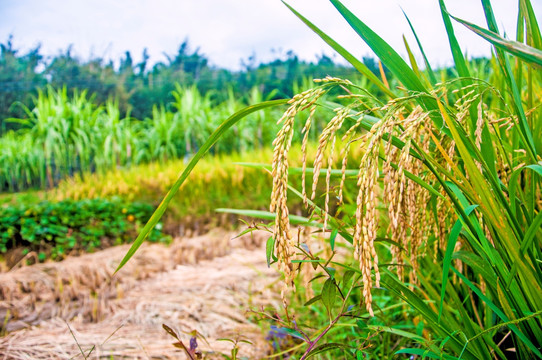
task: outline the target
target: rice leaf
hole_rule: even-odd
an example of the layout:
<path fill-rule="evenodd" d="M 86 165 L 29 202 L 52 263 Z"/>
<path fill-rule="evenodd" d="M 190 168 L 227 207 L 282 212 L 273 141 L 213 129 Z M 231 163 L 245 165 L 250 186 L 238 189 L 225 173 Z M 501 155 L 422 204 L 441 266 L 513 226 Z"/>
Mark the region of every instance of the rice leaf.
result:
<path fill-rule="evenodd" d="M 437 80 L 434 72 L 429 62 L 421 43 L 413 26 L 410 20 L 404 11 L 403 12 L 403 13 L 409 25 L 416 40 L 419 49 L 423 57 L 427 73 L 428 71 L 430 81 L 433 86 L 437 83 Z"/>
<path fill-rule="evenodd" d="M 520 248 L 520 254 L 523 256 L 527 250 L 531 247 L 537 233 L 542 230 L 542 211 L 540 211 L 531 224 L 527 230 L 524 238 Z"/>
<path fill-rule="evenodd" d="M 537 161 L 537 153 L 532 134 L 530 130 L 523 106 L 520 91 L 511 69 L 510 63 L 508 59 L 501 48 L 495 46 L 496 53 L 504 73 L 504 77 L 508 86 L 511 90 L 515 112 L 518 117 L 520 130 L 519 134 L 524 144 L 528 155 L 533 163 Z M 490 31 L 498 35 L 499 33 L 492 6 L 489 0 L 482 0 L 482 3 L 487 24 Z"/>
<path fill-rule="evenodd" d="M 437 354 L 428 350 L 429 349 L 408 348 L 404 348 L 394 353 L 397 354 L 407 354 L 418 355 L 422 357 L 422 359 L 424 358 L 439 359 L 443 359 L 456 360 L 457 358 L 449 355 L 443 354 Z"/>
<path fill-rule="evenodd" d="M 254 168 L 259 168 L 271 171 L 271 165 L 259 163 L 241 162 L 236 162 L 235 164 L 247 167 Z M 293 167 L 288 169 L 289 174 L 303 174 L 303 168 Z M 346 170 L 345 172 L 346 176 L 356 176 L 360 170 Z M 342 171 L 339 169 L 332 169 L 330 173 L 333 176 L 342 176 Z M 309 174 L 314 174 L 314 168 L 308 166 L 304 171 Z M 319 174 L 323 176 L 327 174 L 328 169 L 320 169 Z"/>
<path fill-rule="evenodd" d="M 458 219 L 452 228 L 449 236 L 446 250 L 442 266 L 442 274 L 441 297 L 439 306 L 438 323 L 440 321 L 442 314 L 445 295 L 446 291 L 446 287 L 448 282 L 448 275 L 451 264 L 452 257 L 455 247 L 458 238 L 462 228 L 462 223 L 460 219 Z M 478 205 L 472 205 L 465 209 L 465 212 L 468 216 Z"/>
<path fill-rule="evenodd" d="M 528 346 L 530 350 L 540 358 L 542 358 L 542 354 L 530 340 L 518 329 L 516 325 L 511 322 L 501 309 L 486 296 L 468 279 L 460 272 L 454 268 L 452 268 L 455 274 L 461 278 L 478 297 L 493 310 L 498 317 L 503 321 L 510 324 L 506 326 L 511 330 Z"/>
<path fill-rule="evenodd" d="M 217 212 L 235 214 L 245 216 L 266 220 L 274 221 L 276 218 L 276 214 L 271 212 L 258 210 L 244 209 L 237 209 L 219 208 L 214 210 Z M 309 226 L 322 227 L 322 224 L 312 221 L 308 218 L 296 215 L 289 215 L 290 223 L 297 225 L 305 225 Z"/>
<path fill-rule="evenodd" d="M 391 291 L 406 302 L 421 315 L 424 319 L 442 338 L 449 337 L 448 343 L 451 348 L 458 353 L 463 349 L 464 345 L 454 334 L 448 321 L 448 318 L 442 318 L 440 322 L 438 320 L 438 316 L 425 302 L 425 301 L 412 291 L 408 286 L 404 284 L 386 269 L 382 269 L 381 272 L 386 274 L 386 276 L 382 278 L 381 283 L 387 289 Z M 466 349 L 463 355 L 465 359 L 479 359 L 478 354 L 473 353 L 471 349 Z M 438 351 L 437 346 L 431 350 Z M 390 327 L 383 327 L 382 331 L 386 328 Z M 397 329 L 391 329 L 394 331 L 398 331 Z"/>
<path fill-rule="evenodd" d="M 427 91 L 414 72 L 394 49 L 357 17 L 346 7 L 338 0 L 330 0 L 331 2 L 350 25 L 375 53 L 386 67 L 397 77 L 400 82 L 404 84 L 408 90 L 424 93 Z"/>
<path fill-rule="evenodd" d="M 412 69 L 416 75 L 420 78 L 423 78 L 422 74 L 419 69 L 419 67 L 414 56 L 414 55 L 411 50 L 407 40 L 405 36 L 403 34 L 403 42 L 408 55 L 409 59 Z"/>
<path fill-rule="evenodd" d="M 497 278 L 495 274 L 492 270 L 490 263 L 486 260 L 479 256 L 469 251 L 460 251 L 453 253 L 452 258 L 455 259 L 460 260 L 472 268 L 475 273 L 479 274 L 489 283 L 494 284 L 497 282 Z"/>
<path fill-rule="evenodd" d="M 542 66 L 542 50 L 535 48 L 513 40 L 508 40 L 493 32 L 469 22 L 452 16 L 452 18 L 466 27 L 498 48 L 518 57 L 526 62 L 540 66 Z"/>
<path fill-rule="evenodd" d="M 527 30 L 528 38 L 527 40 L 528 44 L 538 49 L 542 50 L 542 37 L 538 22 L 531 3 L 530 0 L 520 0 L 519 3 L 520 9 L 520 13 L 522 13 L 525 20 L 527 26 Z"/>
<path fill-rule="evenodd" d="M 453 26 L 451 22 L 449 13 L 447 11 L 445 4 L 443 0 L 439 0 L 439 4 L 442 16 L 443 21 L 445 26 L 448 38 L 449 43 L 456 68 L 460 77 L 466 78 L 471 76 L 466 63 L 464 56 L 461 50 L 454 31 Z"/>
<path fill-rule="evenodd" d="M 303 22 L 313 31 L 319 36 L 332 48 L 343 57 L 362 74 L 365 76 L 382 91 L 391 98 L 395 98 L 396 96 L 390 89 L 386 87 L 382 81 L 365 65 L 343 47 L 331 38 L 307 19 L 287 3 L 284 0 L 283 3 Z"/>
<path fill-rule="evenodd" d="M 252 113 L 266 108 L 273 107 L 287 103 L 287 99 L 269 101 L 247 107 L 237 112 L 231 116 L 221 124 L 205 142 L 186 167 L 182 174 L 178 178 L 142 230 L 120 263 L 115 271 L 116 274 L 129 260 L 135 253 L 142 244 L 148 235 L 156 225 L 164 213 L 170 201 L 178 191 L 180 187 L 188 177 L 198 162 L 220 138 L 224 132 L 230 128 L 240 120 Z"/>
<path fill-rule="evenodd" d="M 509 187 L 509 194 L 511 201 L 511 209 L 514 215 L 517 216 L 517 206 L 515 201 L 516 197 L 518 178 L 521 173 L 524 169 L 530 169 L 541 176 L 542 176 L 542 165 L 534 164 L 532 165 L 528 165 L 515 170 L 510 176 Z"/>

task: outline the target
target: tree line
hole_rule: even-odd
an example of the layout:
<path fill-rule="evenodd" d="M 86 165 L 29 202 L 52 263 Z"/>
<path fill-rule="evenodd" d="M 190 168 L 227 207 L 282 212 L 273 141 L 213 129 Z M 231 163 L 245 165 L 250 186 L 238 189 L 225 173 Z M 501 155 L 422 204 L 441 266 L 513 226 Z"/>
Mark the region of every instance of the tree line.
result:
<path fill-rule="evenodd" d="M 199 48 L 191 49 L 188 39 L 182 42 L 175 54 L 165 54 L 165 60 L 151 65 L 147 50 L 143 51 L 142 61 L 135 63 L 130 52 L 126 51 L 116 67 L 112 60 L 107 61 L 99 57 L 83 60 L 74 55 L 71 46 L 52 58 L 46 58 L 42 53 L 39 45 L 23 54 L 14 44 L 13 38 L 11 35 L 4 43 L 0 43 L 0 129 L 2 133 L 9 129 L 17 128 L 17 124 L 6 119 L 25 117 L 24 107 L 31 107 L 39 90 L 49 86 L 56 88 L 66 87 L 69 93 L 73 93 L 76 89 L 83 89 L 93 96 L 93 100 L 98 104 L 103 104 L 109 99 L 115 99 L 123 116 L 128 115 L 141 120 L 152 116 L 153 105 L 170 103 L 174 100 L 172 93 L 175 89 L 175 84 L 180 84 L 185 87 L 195 85 L 202 94 L 211 93 L 217 102 L 224 101 L 229 95 L 227 89 L 241 98 L 249 94 L 251 89 L 257 86 L 264 96 L 283 97 L 292 96 L 295 90 L 308 79 L 321 78 L 329 75 L 353 78 L 357 72 L 351 67 L 337 64 L 331 57 L 321 54 L 315 62 L 307 62 L 300 59 L 293 51 L 289 51 L 266 63 L 257 63 L 256 54 L 241 62 L 243 70 L 235 71 L 211 66 L 206 55 L 201 53 Z M 372 57 L 364 57 L 364 61 L 375 73 L 379 71 L 377 62 Z"/>

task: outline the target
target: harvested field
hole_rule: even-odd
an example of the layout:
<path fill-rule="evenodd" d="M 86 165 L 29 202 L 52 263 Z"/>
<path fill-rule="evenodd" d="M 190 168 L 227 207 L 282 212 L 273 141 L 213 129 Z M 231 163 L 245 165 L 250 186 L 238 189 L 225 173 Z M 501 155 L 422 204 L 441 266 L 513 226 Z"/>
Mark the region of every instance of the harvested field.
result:
<path fill-rule="evenodd" d="M 232 240 L 233 233 L 218 231 L 191 239 L 179 238 L 169 247 L 156 244 L 145 244 L 125 268 L 112 278 L 114 270 L 129 247 L 121 246 L 55 263 L 48 263 L 19 268 L 0 274 L 0 315 L 4 320 L 4 330 L 7 334 L 0 338 L 0 359 L 124 359 L 181 359 L 186 356 L 171 344 L 176 341 L 162 329 L 162 324 L 168 324 L 188 346 L 192 330 L 198 331 L 208 341 L 198 340 L 198 349 L 206 353 L 205 358 L 222 358 L 221 353 L 230 353 L 232 343 L 218 340 L 222 338 L 250 340 L 253 345 L 243 344 L 239 355 L 258 359 L 269 351 L 269 345 L 258 326 L 247 321 L 246 310 L 264 305 L 280 306 L 272 287 L 279 277 L 275 270 L 267 268 L 263 246 L 265 234 L 256 234 Z"/>

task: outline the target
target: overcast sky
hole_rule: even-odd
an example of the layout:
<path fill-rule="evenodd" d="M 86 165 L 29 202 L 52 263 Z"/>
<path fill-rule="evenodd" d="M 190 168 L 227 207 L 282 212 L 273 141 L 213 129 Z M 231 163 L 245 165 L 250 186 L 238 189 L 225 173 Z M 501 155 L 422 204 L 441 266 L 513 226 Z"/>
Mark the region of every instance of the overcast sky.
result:
<path fill-rule="evenodd" d="M 333 57 L 333 51 L 286 8 L 280 0 L 61 0 L 0 0 L 0 42 L 5 43 L 11 33 L 15 47 L 24 51 L 41 43 L 44 55 L 57 54 L 72 44 L 74 54 L 85 60 L 92 56 L 118 60 L 126 50 L 130 50 L 135 61 L 139 61 L 144 48 L 148 48 L 151 63 L 165 60 L 163 53 L 174 54 L 183 40 L 188 39 L 192 50 L 197 48 L 210 59 L 212 65 L 234 69 L 238 69 L 241 61 L 256 52 L 258 61 L 269 60 L 292 49 L 301 59 L 314 60 L 316 55 L 324 53 Z M 411 47 L 416 46 L 401 9 L 409 16 L 433 65 L 449 64 L 451 57 L 438 7 L 438 0 L 343 0 L 344 4 L 403 55 L 405 53 L 401 35 L 406 35 Z M 291 5 L 357 56 L 372 54 L 327 0 L 288 0 Z M 518 0 L 492 0 L 500 30 L 514 38 Z M 481 25 L 485 25 L 480 0 L 447 0 L 448 9 L 453 15 Z M 471 57 L 490 54 L 490 46 L 458 24 L 454 24 L 462 47 Z M 538 19 L 542 18 L 542 0 L 532 0 Z"/>

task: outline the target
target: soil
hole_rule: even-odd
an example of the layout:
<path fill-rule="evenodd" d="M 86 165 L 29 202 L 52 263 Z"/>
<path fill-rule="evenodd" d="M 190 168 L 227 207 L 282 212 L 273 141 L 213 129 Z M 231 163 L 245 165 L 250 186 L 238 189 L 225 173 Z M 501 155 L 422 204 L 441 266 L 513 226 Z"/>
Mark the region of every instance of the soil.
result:
<path fill-rule="evenodd" d="M 165 324 L 174 330 L 185 345 L 189 346 L 192 331 L 198 331 L 198 349 L 205 359 L 222 359 L 222 354 L 229 354 L 233 346 L 232 342 L 218 339 L 247 340 L 252 344 L 240 343 L 239 357 L 258 359 L 270 353 L 270 345 L 260 324 L 251 323 L 249 309 L 257 310 L 263 306 L 279 308 L 280 302 L 273 288 L 279 280 L 277 270 L 267 268 L 264 246 L 268 233 L 256 233 L 234 239 L 234 232 L 216 231 L 194 238 L 178 238 L 169 246 L 154 244 L 144 244 L 126 266 L 118 274 L 113 273 L 130 246 L 120 246 L 58 262 L 52 262 L 17 268 L 0 274 L 0 319 L 3 323 L 4 336 L 0 338 L 0 359 L 188 359 L 182 350 L 172 345 L 176 340 L 161 327 Z"/>

